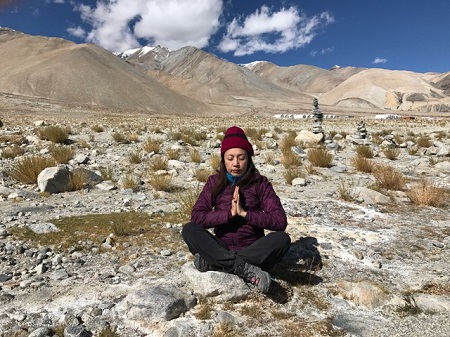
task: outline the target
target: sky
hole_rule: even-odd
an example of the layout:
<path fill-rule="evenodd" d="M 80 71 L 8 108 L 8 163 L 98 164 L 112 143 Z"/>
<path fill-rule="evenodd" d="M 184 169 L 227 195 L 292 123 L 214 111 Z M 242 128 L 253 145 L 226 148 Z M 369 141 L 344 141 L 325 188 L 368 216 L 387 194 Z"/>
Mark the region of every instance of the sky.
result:
<path fill-rule="evenodd" d="M 446 73 L 450 71 L 450 0 L 299 0 L 295 1 L 198 0 L 0 0 L 0 26 L 14 29 L 29 34 L 63 38 L 78 43 L 94 43 L 113 52 L 119 52 L 138 47 L 159 45 L 175 50 L 190 45 L 211 53 L 225 60 L 240 64 L 244 64 L 256 61 L 268 61 L 281 66 L 305 64 L 328 69 L 335 65 L 410 71 Z"/>

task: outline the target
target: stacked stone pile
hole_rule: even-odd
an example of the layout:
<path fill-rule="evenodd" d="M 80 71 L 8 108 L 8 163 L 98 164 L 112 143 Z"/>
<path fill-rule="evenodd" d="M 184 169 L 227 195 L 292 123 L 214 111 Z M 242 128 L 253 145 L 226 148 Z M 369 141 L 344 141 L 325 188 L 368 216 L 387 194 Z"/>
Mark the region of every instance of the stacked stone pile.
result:
<path fill-rule="evenodd" d="M 322 126 L 323 120 L 323 114 L 320 110 L 318 100 L 319 99 L 315 98 L 313 100 L 313 123 L 312 132 L 316 134 L 323 134 L 323 130 Z"/>

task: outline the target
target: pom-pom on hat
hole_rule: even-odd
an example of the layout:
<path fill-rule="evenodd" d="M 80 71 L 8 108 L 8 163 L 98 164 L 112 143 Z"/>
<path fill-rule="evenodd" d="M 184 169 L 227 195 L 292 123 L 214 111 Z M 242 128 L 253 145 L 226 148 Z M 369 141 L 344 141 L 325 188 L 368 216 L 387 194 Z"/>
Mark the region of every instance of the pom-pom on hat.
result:
<path fill-rule="evenodd" d="M 228 128 L 225 134 L 221 144 L 221 155 L 223 156 L 226 151 L 232 148 L 240 148 L 246 150 L 249 156 L 254 156 L 254 151 L 252 146 L 248 140 L 243 130 L 237 126 L 233 126 Z"/>

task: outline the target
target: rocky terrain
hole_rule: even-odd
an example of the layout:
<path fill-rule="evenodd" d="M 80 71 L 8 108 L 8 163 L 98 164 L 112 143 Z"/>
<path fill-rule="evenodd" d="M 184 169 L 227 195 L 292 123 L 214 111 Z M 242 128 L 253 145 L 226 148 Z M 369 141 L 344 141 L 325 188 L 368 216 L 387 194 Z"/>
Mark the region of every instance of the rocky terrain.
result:
<path fill-rule="evenodd" d="M 450 332 L 450 275 L 448 265 L 450 254 L 449 191 L 450 185 L 449 138 L 449 120 L 422 119 L 382 121 L 369 118 L 338 118 L 322 122 L 326 138 L 323 145 L 332 156 L 330 167 L 312 167 L 307 154 L 315 146 L 311 120 L 288 120 L 268 118 L 208 118 L 120 113 L 70 107 L 12 98 L 2 102 L 0 136 L 0 336 L 217 336 L 448 336 Z M 255 146 L 255 164 L 272 182 L 287 212 L 292 245 L 284 261 L 271 272 L 275 285 L 267 296 L 258 293 L 235 276 L 214 272 L 200 273 L 193 268 L 192 259 L 180 236 L 181 227 L 188 220 L 187 201 L 202 185 L 201 171 L 209 172 L 226 128 L 235 124 L 245 128 Z M 53 142 L 38 137 L 39 130 L 49 126 L 57 126 L 69 131 L 65 146 L 75 150 L 67 164 L 60 164 L 58 171 L 73 176 L 80 168 L 89 173 L 84 184 L 75 190 L 65 178 L 41 175 L 35 184 L 21 183 L 11 177 L 11 170 L 28 155 L 51 157 Z M 400 190 L 376 187 L 375 174 L 358 171 L 352 162 L 359 144 L 366 144 L 374 152 L 373 163 L 388 165 L 400 173 L 407 183 Z M 412 203 L 409 192 L 423 178 L 428 186 L 438 187 L 442 197 L 437 207 Z M 303 174 L 288 183 L 286 176 L 289 171 L 282 151 L 284 140 L 293 135 L 298 139 L 291 149 Z M 156 158 L 173 156 L 166 167 L 155 170 Z M 166 188 L 155 189 L 154 177 L 168 177 Z M 143 149 L 149 140 L 161 142 L 157 152 Z M 385 148 L 398 149 L 396 160 L 387 159 Z M 367 132 L 362 132 L 361 120 Z"/>

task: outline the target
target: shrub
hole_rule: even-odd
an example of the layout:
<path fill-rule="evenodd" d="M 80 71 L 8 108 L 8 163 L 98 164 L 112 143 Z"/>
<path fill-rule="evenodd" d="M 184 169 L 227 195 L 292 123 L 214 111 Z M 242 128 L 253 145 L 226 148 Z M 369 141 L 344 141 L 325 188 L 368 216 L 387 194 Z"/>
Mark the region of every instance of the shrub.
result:
<path fill-rule="evenodd" d="M 41 171 L 48 167 L 52 167 L 56 165 L 56 163 L 53 158 L 51 158 L 40 156 L 27 156 L 20 158 L 9 172 L 9 174 L 11 177 L 19 182 L 27 184 L 33 184 L 37 182 L 37 177 Z"/>
<path fill-rule="evenodd" d="M 160 152 L 161 142 L 161 141 L 155 139 L 149 138 L 148 138 L 143 145 L 143 148 L 147 153 L 151 153 L 152 152 L 156 154 Z"/>
<path fill-rule="evenodd" d="M 67 142 L 68 138 L 68 135 L 67 131 L 58 126 L 46 126 L 48 127 L 43 127 L 38 129 L 37 132 L 38 137 L 43 140 L 47 140 L 52 142 L 55 143 L 62 143 L 60 144 Z"/>
<path fill-rule="evenodd" d="M 371 139 L 371 141 L 375 144 L 380 145 L 384 140 L 381 136 L 377 135 L 373 135 Z"/>
<path fill-rule="evenodd" d="M 359 155 L 357 155 L 353 157 L 351 162 L 354 168 L 358 171 L 366 173 L 372 173 L 374 166 L 370 159 L 368 159 Z"/>
<path fill-rule="evenodd" d="M 262 156 L 264 160 L 265 163 L 268 164 L 272 164 L 275 158 L 273 152 L 268 152 L 266 153 Z"/>
<path fill-rule="evenodd" d="M 63 164 L 67 164 L 73 158 L 75 154 L 75 150 L 70 146 L 56 146 L 53 145 L 49 148 L 49 152 L 51 156 L 55 159 L 57 163 Z"/>
<path fill-rule="evenodd" d="M 201 161 L 201 157 L 200 152 L 196 149 L 191 149 L 190 152 L 190 157 L 192 161 L 192 162 L 196 163 L 200 163 Z"/>
<path fill-rule="evenodd" d="M 283 152 L 282 163 L 285 168 L 301 166 L 302 162 L 300 157 L 290 150 L 289 151 Z"/>
<path fill-rule="evenodd" d="M 168 166 L 168 160 L 165 156 L 159 155 L 155 155 L 157 156 L 152 157 L 150 161 L 150 169 L 153 171 L 163 170 L 167 170 Z"/>
<path fill-rule="evenodd" d="M 294 133 L 290 133 L 285 137 L 283 138 L 280 144 L 280 148 L 282 153 L 291 152 L 291 147 L 297 145 L 296 140 L 295 142 L 296 134 Z"/>
<path fill-rule="evenodd" d="M 391 166 L 387 165 L 379 164 L 374 166 L 373 174 L 376 181 L 376 185 L 381 188 L 392 190 L 403 190 L 406 183 L 406 181 L 402 173 L 397 170 Z"/>
<path fill-rule="evenodd" d="M 170 174 L 164 175 L 150 174 L 149 177 L 149 183 L 155 190 L 160 191 L 169 191 L 171 183 L 172 177 Z"/>
<path fill-rule="evenodd" d="M 128 138 L 129 141 L 135 143 L 139 142 L 139 135 L 135 133 L 133 133 L 129 135 Z"/>
<path fill-rule="evenodd" d="M 212 168 L 213 171 L 218 171 L 220 166 L 221 160 L 221 155 L 216 153 L 214 154 L 212 154 L 210 158 L 210 164 Z"/>
<path fill-rule="evenodd" d="M 10 158 L 14 158 L 22 155 L 26 152 L 25 151 L 23 148 L 15 146 L 11 147 L 8 147 L 4 149 L 1 153 L 1 158 L 7 159 Z"/>
<path fill-rule="evenodd" d="M 83 189 L 88 185 L 89 181 L 89 174 L 87 170 L 80 168 L 82 169 L 76 169 L 72 172 L 70 184 L 71 184 L 71 190 L 73 191 L 77 191 Z"/>
<path fill-rule="evenodd" d="M 128 144 L 130 143 L 129 139 L 122 134 L 118 132 L 114 132 L 112 135 L 113 140 L 117 143 L 122 144 Z"/>
<path fill-rule="evenodd" d="M 137 190 L 140 184 L 140 179 L 133 174 L 124 174 L 120 179 L 121 183 L 121 187 L 124 189 L 130 189 L 134 191 Z"/>
<path fill-rule="evenodd" d="M 357 145 L 356 148 L 356 154 L 361 157 L 370 159 L 374 157 L 374 153 L 371 147 L 366 145 Z"/>
<path fill-rule="evenodd" d="M 383 154 L 390 160 L 396 160 L 398 157 L 400 153 L 400 149 L 398 148 L 386 148 L 384 149 L 383 150 Z"/>
<path fill-rule="evenodd" d="M 440 187 L 435 183 L 422 179 L 421 181 L 414 184 L 406 191 L 408 197 L 414 205 L 423 205 L 427 206 L 440 207 L 445 205 L 448 201 L 448 193 L 444 189 Z"/>
<path fill-rule="evenodd" d="M 428 137 L 422 136 L 418 138 L 416 143 L 418 147 L 422 147 L 427 148 L 431 146 L 432 146 L 431 140 Z"/>
<path fill-rule="evenodd" d="M 169 135 L 172 140 L 175 141 L 180 141 L 182 139 L 182 135 L 181 132 L 171 132 Z"/>
<path fill-rule="evenodd" d="M 182 193 L 177 194 L 177 198 L 180 205 L 180 211 L 187 221 L 190 218 L 193 206 L 194 206 L 198 198 L 201 191 L 201 189 L 197 187 L 197 188 L 190 189 Z"/>
<path fill-rule="evenodd" d="M 283 177 L 284 177 L 287 184 L 291 185 L 293 180 L 296 178 L 300 177 L 304 177 L 303 176 L 301 169 L 297 167 L 292 167 L 285 169 L 285 171 L 283 173 Z"/>
<path fill-rule="evenodd" d="M 211 171 L 203 168 L 200 168 L 195 170 L 195 175 L 196 179 L 200 182 L 206 182 L 208 178 L 211 174 Z"/>
<path fill-rule="evenodd" d="M 339 198 L 342 200 L 349 202 L 354 202 L 357 197 L 357 196 L 353 194 L 349 188 L 348 188 L 343 180 L 341 180 L 341 182 L 339 186 L 338 187 Z"/>
<path fill-rule="evenodd" d="M 104 127 L 100 125 L 93 125 L 92 127 L 91 125 L 91 130 L 95 132 L 102 132 L 104 131 Z"/>
<path fill-rule="evenodd" d="M 133 151 L 128 154 L 128 156 L 130 163 L 135 164 L 137 164 L 141 163 L 142 160 L 141 159 L 140 152 L 138 151 Z"/>
<path fill-rule="evenodd" d="M 110 166 L 106 167 L 100 167 L 99 169 L 101 176 L 103 180 L 109 180 L 113 181 L 114 175 L 114 171 L 112 167 Z"/>
<path fill-rule="evenodd" d="M 330 167 L 332 162 L 333 158 L 332 154 L 330 153 L 325 149 L 309 149 L 307 157 L 311 164 L 318 167 Z"/>
<path fill-rule="evenodd" d="M 174 149 L 170 149 L 167 151 L 167 155 L 170 160 L 178 160 L 180 158 L 180 154 L 178 150 Z"/>

